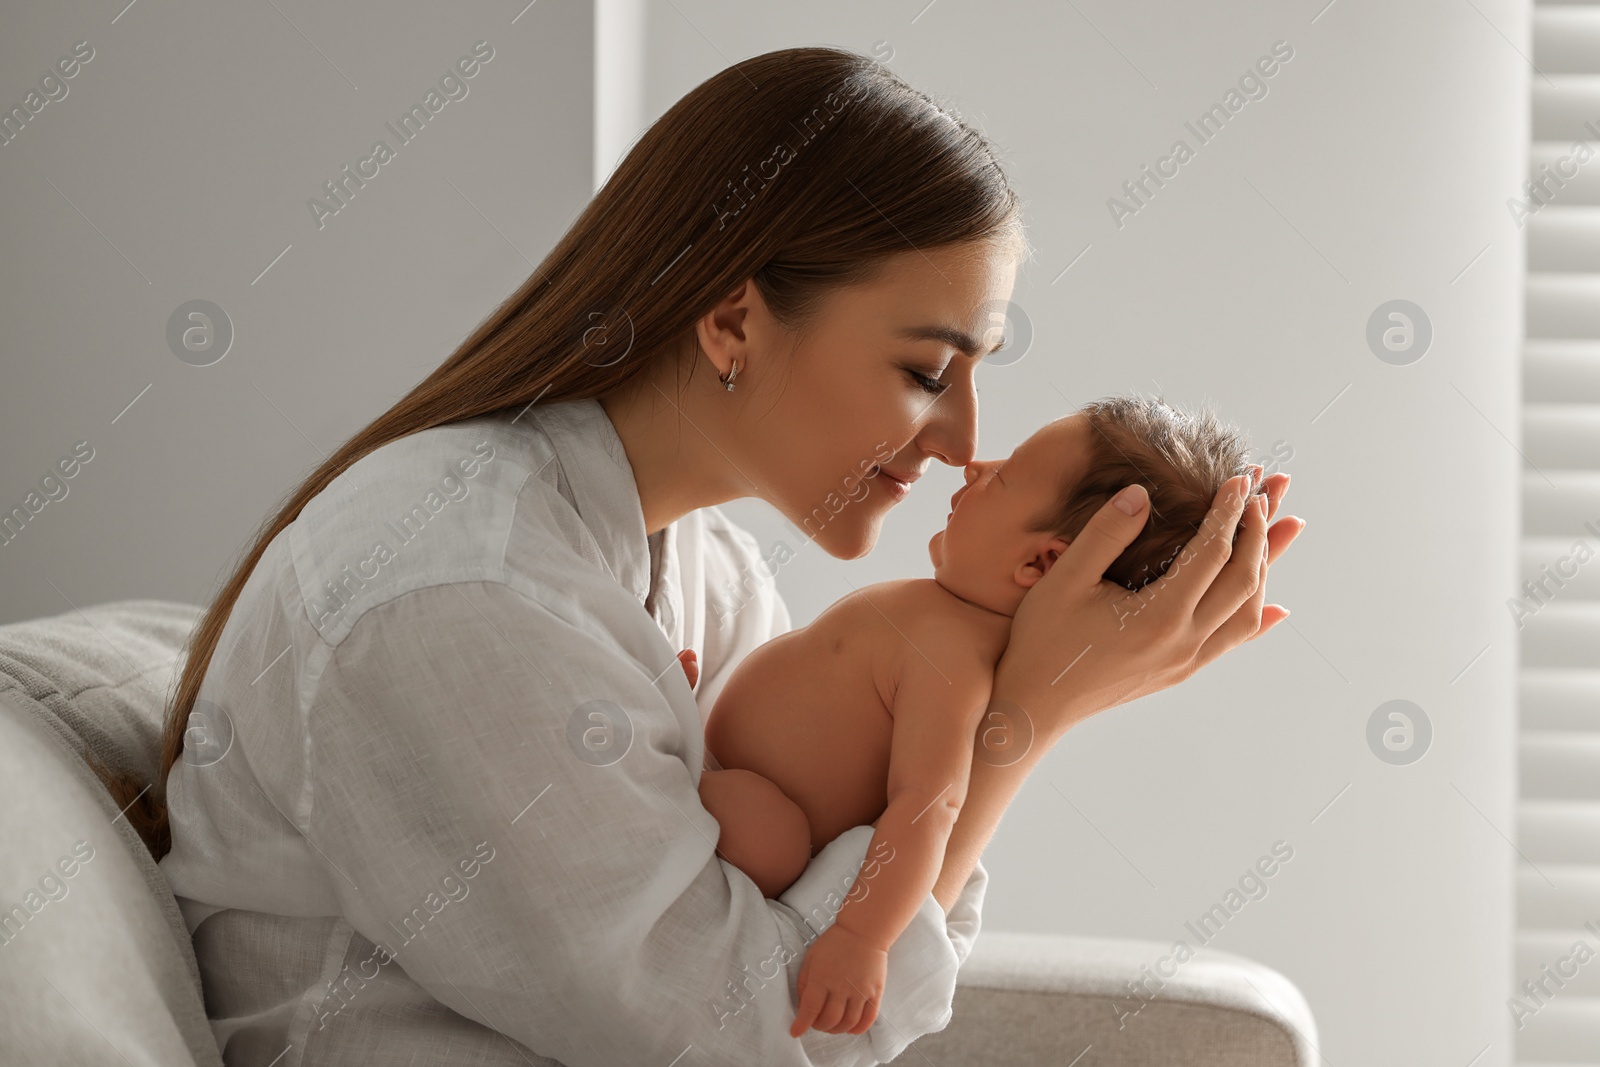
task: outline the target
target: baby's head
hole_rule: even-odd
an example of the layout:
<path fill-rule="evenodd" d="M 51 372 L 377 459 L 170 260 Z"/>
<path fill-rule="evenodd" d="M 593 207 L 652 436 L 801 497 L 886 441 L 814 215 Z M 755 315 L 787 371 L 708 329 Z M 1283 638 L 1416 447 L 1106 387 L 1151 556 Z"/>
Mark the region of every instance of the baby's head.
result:
<path fill-rule="evenodd" d="M 1144 528 L 1103 576 L 1134 590 L 1160 577 L 1201 527 L 1219 489 L 1228 479 L 1251 471 L 1243 433 L 1209 412 L 1186 414 L 1157 399 L 1131 395 L 1102 398 L 1039 429 L 1002 462 L 975 461 L 966 467 L 966 484 L 954 495 L 947 523 L 928 543 L 937 582 L 960 597 L 1005 615 L 1013 614 L 1027 590 L 1043 576 L 1096 512 L 1123 487 L 1136 482 L 1146 487 L 1152 504 Z"/>

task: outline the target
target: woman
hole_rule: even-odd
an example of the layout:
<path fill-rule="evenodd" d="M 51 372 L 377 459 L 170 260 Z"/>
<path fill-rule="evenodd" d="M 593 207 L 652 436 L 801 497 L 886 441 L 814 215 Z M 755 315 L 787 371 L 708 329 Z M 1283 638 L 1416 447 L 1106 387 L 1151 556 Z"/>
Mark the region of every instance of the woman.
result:
<path fill-rule="evenodd" d="M 214 1028 L 228 1064 L 354 1064 L 878 1063 L 948 1022 L 956 971 L 976 936 L 986 875 L 977 859 L 1024 776 L 1076 720 L 1181 680 L 1287 614 L 1263 603 L 1265 570 L 1299 530 L 1250 509 L 1239 538 L 1196 538 L 1194 559 L 1143 592 L 1135 623 L 1102 572 L 1144 525 L 1146 498 L 1136 486 L 1105 506 L 1018 611 L 963 808 L 935 892 L 892 950 L 886 991 L 872 1025 L 825 1015 L 799 1041 L 788 1036 L 801 957 L 863 865 L 870 826 L 840 835 L 777 902 L 714 854 L 717 824 L 698 802 L 703 716 L 743 655 L 791 625 L 752 539 L 714 506 L 743 495 L 764 498 L 834 557 L 855 558 L 870 550 L 884 515 L 933 460 L 963 466 L 973 459 L 986 308 L 1006 304 L 1024 250 L 1017 202 L 983 137 L 868 58 L 805 47 L 747 59 L 699 85 L 650 128 L 540 267 L 425 381 L 331 456 L 266 524 L 194 634 L 166 728 L 164 791 L 131 808 L 173 886 L 193 935 Z M 1237 522 L 1244 500 L 1233 483 L 1217 497 L 1221 522 Z M 676 664 L 685 647 L 701 657 L 697 691 Z M 1287 478 L 1268 479 L 1274 511 Z"/>

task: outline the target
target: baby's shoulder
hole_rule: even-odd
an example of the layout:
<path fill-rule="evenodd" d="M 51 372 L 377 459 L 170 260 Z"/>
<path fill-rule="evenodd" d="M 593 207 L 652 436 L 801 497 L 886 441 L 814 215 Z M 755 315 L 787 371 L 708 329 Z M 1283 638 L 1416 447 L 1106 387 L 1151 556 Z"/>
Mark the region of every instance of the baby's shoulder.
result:
<path fill-rule="evenodd" d="M 907 578 L 878 583 L 871 588 L 875 591 L 881 590 L 883 595 L 896 603 L 912 609 L 935 612 L 941 615 L 954 615 L 970 605 L 952 594 L 932 578 Z"/>
<path fill-rule="evenodd" d="M 936 660 L 970 661 L 991 666 L 999 659 L 1008 641 L 1011 619 L 960 599 L 934 580 L 918 578 L 883 583 L 869 588 L 885 617 L 893 622 L 902 639 L 896 647 L 903 648 L 907 640 L 924 655 Z"/>

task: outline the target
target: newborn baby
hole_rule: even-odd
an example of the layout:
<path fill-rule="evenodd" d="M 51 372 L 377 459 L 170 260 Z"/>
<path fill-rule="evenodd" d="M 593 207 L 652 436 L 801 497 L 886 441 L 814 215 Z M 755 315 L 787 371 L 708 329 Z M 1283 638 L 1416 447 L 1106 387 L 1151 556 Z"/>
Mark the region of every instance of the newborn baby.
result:
<path fill-rule="evenodd" d="M 799 976 L 800 1007 L 791 1034 L 798 1037 L 815 1022 L 863 1033 L 876 1016 L 890 946 L 909 923 L 939 876 L 948 839 L 966 793 L 975 736 L 1018 604 L 1114 493 L 1138 481 L 1152 498 L 1147 526 L 1104 576 L 1134 590 L 1161 576 L 1200 527 L 1224 481 L 1252 470 L 1241 434 L 1209 415 L 1188 416 L 1158 400 L 1136 397 L 1106 397 L 1039 429 L 1002 461 L 968 463 L 945 526 L 928 541 L 934 576 L 876 583 L 838 600 L 807 626 L 781 635 L 750 653 L 730 675 L 705 723 L 708 768 L 699 782 L 702 802 L 721 824 L 717 852 L 773 898 L 789 887 L 823 846 L 851 827 L 870 823 L 876 827 L 867 858 L 834 922 L 809 948 Z"/>

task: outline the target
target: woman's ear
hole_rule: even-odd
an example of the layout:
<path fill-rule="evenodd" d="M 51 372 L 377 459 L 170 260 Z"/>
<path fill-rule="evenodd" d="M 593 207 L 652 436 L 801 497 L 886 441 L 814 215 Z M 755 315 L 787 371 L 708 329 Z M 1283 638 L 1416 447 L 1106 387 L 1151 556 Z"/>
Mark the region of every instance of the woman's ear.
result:
<path fill-rule="evenodd" d="M 752 340 L 751 331 L 765 329 L 766 306 L 753 279 L 746 279 L 697 321 L 695 328 L 700 347 L 710 359 L 720 376 L 725 376 L 736 360 L 742 366 L 748 363 Z"/>
<path fill-rule="evenodd" d="M 1057 536 L 1039 544 L 1034 554 L 1018 566 L 1014 576 L 1018 585 L 1026 589 L 1038 582 L 1070 545 L 1070 540 Z"/>

